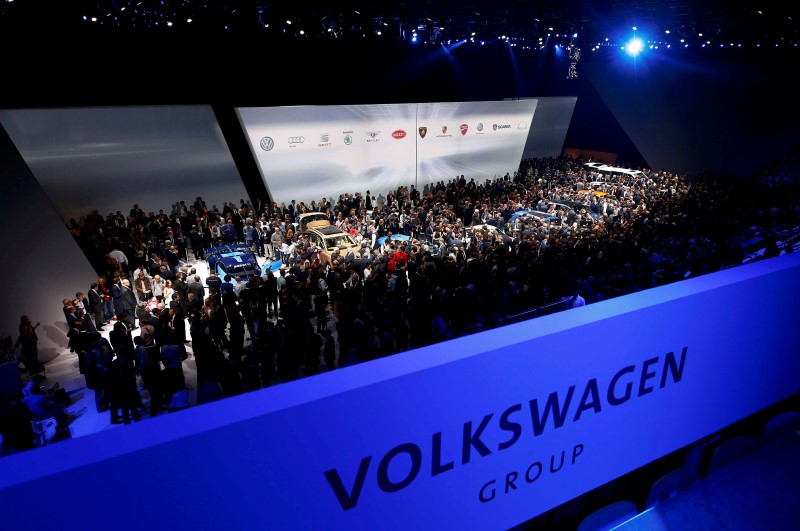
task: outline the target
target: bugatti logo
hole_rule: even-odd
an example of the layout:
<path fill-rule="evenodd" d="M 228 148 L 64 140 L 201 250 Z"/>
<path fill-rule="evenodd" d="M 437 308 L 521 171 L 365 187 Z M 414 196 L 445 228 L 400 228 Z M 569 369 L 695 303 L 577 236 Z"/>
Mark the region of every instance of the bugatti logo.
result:
<path fill-rule="evenodd" d="M 425 138 L 425 137 L 427 133 L 427 127 L 423 126 L 421 127 L 419 127 L 419 134 L 421 138 Z"/>
<path fill-rule="evenodd" d="M 392 133 L 392 137 L 396 139 L 401 139 L 406 137 L 406 132 L 403 130 L 397 130 Z"/>
<path fill-rule="evenodd" d="M 353 140 L 352 141 L 352 136 L 348 134 L 344 136 L 344 141 L 345 145 L 351 145 Z"/>
<path fill-rule="evenodd" d="M 272 138 L 268 136 L 266 136 L 262 138 L 260 142 L 260 146 L 264 151 L 268 151 L 272 150 L 274 146 L 274 142 Z"/>
<path fill-rule="evenodd" d="M 448 127 L 445 125 L 443 125 L 441 131 L 442 129 L 442 134 L 446 134 Z"/>
<path fill-rule="evenodd" d="M 288 138 L 288 142 L 291 144 L 297 144 L 304 143 L 306 139 L 302 136 L 293 136 Z"/>
<path fill-rule="evenodd" d="M 465 123 L 460 125 L 460 129 L 462 136 L 466 135 L 466 134 L 468 130 L 468 124 Z"/>
<path fill-rule="evenodd" d="M 477 131 L 479 132 L 483 131 L 483 123 L 479 122 L 477 125 Z"/>
<path fill-rule="evenodd" d="M 495 124 L 497 123 L 493 124 L 492 129 L 496 131 L 497 129 L 497 124 Z"/>

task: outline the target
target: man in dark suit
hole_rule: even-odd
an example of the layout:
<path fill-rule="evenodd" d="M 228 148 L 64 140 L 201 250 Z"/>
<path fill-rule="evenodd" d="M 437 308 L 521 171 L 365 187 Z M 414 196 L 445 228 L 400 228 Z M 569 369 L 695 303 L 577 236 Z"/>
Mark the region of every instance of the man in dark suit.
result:
<path fill-rule="evenodd" d="M 94 315 L 95 326 L 97 330 L 102 330 L 105 323 L 104 314 L 104 301 L 102 295 L 99 293 L 98 284 L 99 283 L 95 282 L 91 284 L 88 294 L 88 304 L 90 312 Z"/>
<path fill-rule="evenodd" d="M 126 324 L 128 324 L 131 329 L 135 329 L 139 328 L 135 324 L 135 311 L 138 301 L 136 295 L 131 288 L 129 279 L 123 279 L 121 283 L 121 309 L 125 319 Z"/>
<path fill-rule="evenodd" d="M 189 286 L 185 279 L 185 273 L 181 272 L 177 272 L 175 275 L 175 279 L 173 283 L 174 292 L 180 295 L 179 304 L 180 302 L 180 312 L 182 316 L 186 316 L 186 302 L 188 298 Z"/>

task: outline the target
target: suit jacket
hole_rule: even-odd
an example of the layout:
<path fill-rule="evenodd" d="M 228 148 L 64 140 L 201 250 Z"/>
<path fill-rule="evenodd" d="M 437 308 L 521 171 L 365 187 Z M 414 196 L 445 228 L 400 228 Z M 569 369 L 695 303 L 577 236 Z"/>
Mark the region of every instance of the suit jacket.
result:
<path fill-rule="evenodd" d="M 121 307 L 123 311 L 127 312 L 129 316 L 134 316 L 133 310 L 136 308 L 138 300 L 133 290 L 125 286 L 121 286 Z"/>
<path fill-rule="evenodd" d="M 88 293 L 88 302 L 89 312 L 92 313 L 98 312 L 103 306 L 103 301 L 102 297 L 99 292 L 95 289 L 90 289 Z"/>

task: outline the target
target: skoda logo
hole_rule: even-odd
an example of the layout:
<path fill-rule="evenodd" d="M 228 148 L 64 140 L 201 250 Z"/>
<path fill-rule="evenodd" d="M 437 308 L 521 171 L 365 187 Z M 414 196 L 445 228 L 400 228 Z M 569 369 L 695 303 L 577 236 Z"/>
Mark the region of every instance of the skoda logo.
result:
<path fill-rule="evenodd" d="M 293 136 L 288 138 L 288 142 L 291 144 L 297 144 L 304 143 L 305 139 L 303 136 Z"/>
<path fill-rule="evenodd" d="M 268 151 L 272 150 L 274 146 L 274 142 L 272 138 L 268 136 L 266 136 L 262 138 L 260 142 L 260 146 L 264 151 Z"/>
<path fill-rule="evenodd" d="M 345 145 L 351 145 L 352 143 L 352 139 L 351 135 L 345 135 L 344 137 L 344 141 Z"/>

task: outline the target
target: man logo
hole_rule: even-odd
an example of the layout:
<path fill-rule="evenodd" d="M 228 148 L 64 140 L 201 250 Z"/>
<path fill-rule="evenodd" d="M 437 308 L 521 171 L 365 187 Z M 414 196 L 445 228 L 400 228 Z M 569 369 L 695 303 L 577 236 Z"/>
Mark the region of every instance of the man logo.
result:
<path fill-rule="evenodd" d="M 468 124 L 465 123 L 460 125 L 460 129 L 462 136 L 465 136 L 468 130 Z"/>
<path fill-rule="evenodd" d="M 288 142 L 291 144 L 299 144 L 304 143 L 305 139 L 303 136 L 294 136 L 288 138 Z"/>
<path fill-rule="evenodd" d="M 423 126 L 421 127 L 419 127 L 419 134 L 421 138 L 425 138 L 425 137 L 427 133 L 427 127 Z"/>
<path fill-rule="evenodd" d="M 526 130 L 527 128 L 527 124 L 525 121 L 521 121 L 518 125 L 518 130 Z"/>
<path fill-rule="evenodd" d="M 392 133 L 392 137 L 396 139 L 402 139 L 406 137 L 406 132 L 403 130 L 397 130 Z"/>
<path fill-rule="evenodd" d="M 442 134 L 446 134 L 447 130 L 448 129 L 446 125 L 443 125 L 441 131 L 442 129 Z"/>
<path fill-rule="evenodd" d="M 274 142 L 272 138 L 268 136 L 266 136 L 262 138 L 260 142 L 260 146 L 264 151 L 268 151 L 272 150 L 274 146 Z"/>
<path fill-rule="evenodd" d="M 497 123 L 493 124 L 492 129 L 496 131 L 497 129 L 497 124 L 495 124 Z"/>
<path fill-rule="evenodd" d="M 351 145 L 352 143 L 352 139 L 351 135 L 345 135 L 344 137 L 344 141 L 345 145 Z"/>
<path fill-rule="evenodd" d="M 477 126 L 477 130 L 478 132 L 482 132 L 483 130 L 483 123 L 478 123 Z"/>

